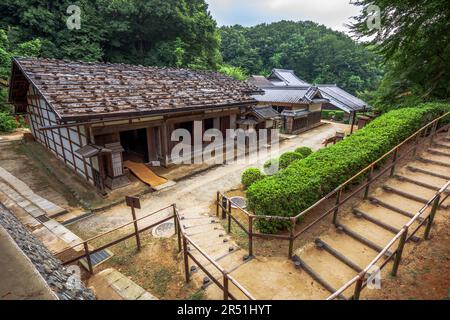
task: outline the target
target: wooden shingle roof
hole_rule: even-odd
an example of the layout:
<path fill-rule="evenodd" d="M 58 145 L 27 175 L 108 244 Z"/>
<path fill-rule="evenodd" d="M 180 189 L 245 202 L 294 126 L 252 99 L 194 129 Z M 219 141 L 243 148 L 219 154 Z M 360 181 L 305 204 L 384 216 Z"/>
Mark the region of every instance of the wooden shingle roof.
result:
<path fill-rule="evenodd" d="M 11 81 L 11 90 L 14 90 L 15 75 L 24 75 L 37 89 L 54 110 L 61 120 L 75 120 L 95 118 L 106 118 L 126 116 L 154 114 L 215 107 L 223 107 L 234 105 L 256 103 L 252 95 L 258 94 L 259 89 L 253 85 L 235 80 L 220 73 L 182 69 L 149 67 L 119 64 L 78 62 L 62 60 L 30 58 L 13 58 L 13 75 Z M 10 99 L 14 100 L 18 95 L 10 95 Z"/>

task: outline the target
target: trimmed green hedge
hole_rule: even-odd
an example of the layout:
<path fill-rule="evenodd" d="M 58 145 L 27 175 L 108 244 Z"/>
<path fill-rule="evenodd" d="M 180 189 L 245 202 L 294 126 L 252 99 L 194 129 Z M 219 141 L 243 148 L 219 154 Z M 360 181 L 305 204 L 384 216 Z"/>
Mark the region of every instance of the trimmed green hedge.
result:
<path fill-rule="evenodd" d="M 312 149 L 308 147 L 300 147 L 295 150 L 296 153 L 300 153 L 304 157 L 306 157 L 313 153 Z"/>
<path fill-rule="evenodd" d="M 247 188 L 256 182 L 261 180 L 266 176 L 257 168 L 247 168 L 243 173 L 241 177 L 241 181 L 245 188 Z"/>
<path fill-rule="evenodd" d="M 286 152 L 280 156 L 279 161 L 279 166 L 281 170 L 282 170 L 286 169 L 289 165 L 295 161 L 305 158 L 302 154 L 295 152 Z"/>
<path fill-rule="evenodd" d="M 365 127 L 336 145 L 320 150 L 301 160 L 296 161 L 287 168 L 272 176 L 267 177 L 252 185 L 246 192 L 248 207 L 257 214 L 264 215 L 294 216 L 310 206 L 368 165 L 383 155 L 418 129 L 423 125 L 444 112 L 450 110 L 450 104 L 437 104 L 429 103 L 413 108 L 408 108 L 391 111 L 376 119 Z M 258 228 L 264 233 L 274 233 L 286 227 L 286 222 L 258 220 Z"/>

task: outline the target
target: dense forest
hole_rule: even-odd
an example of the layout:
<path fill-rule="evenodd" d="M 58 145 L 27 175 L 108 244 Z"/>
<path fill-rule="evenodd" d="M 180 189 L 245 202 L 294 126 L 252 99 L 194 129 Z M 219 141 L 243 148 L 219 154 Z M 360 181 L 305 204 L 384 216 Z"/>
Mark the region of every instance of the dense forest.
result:
<path fill-rule="evenodd" d="M 446 0 L 366 0 L 354 1 L 361 9 L 361 13 L 351 24 L 354 38 L 312 22 L 298 22 L 284 21 L 250 27 L 234 26 L 218 28 L 204 0 L 82 0 L 75 2 L 80 8 L 81 25 L 79 29 L 68 29 L 66 22 L 73 12 L 67 11 L 73 0 L 1 0 L 0 5 L 0 118 L 0 124 L 6 123 L 3 111 L 11 109 L 6 103 L 7 86 L 12 57 L 16 55 L 94 61 L 102 61 L 161 66 L 186 67 L 195 69 L 216 70 L 242 80 L 252 74 L 268 74 L 273 67 L 292 69 L 303 79 L 312 83 L 335 83 L 353 93 L 360 95 L 374 106 L 395 105 L 426 100 L 448 99 L 450 83 L 449 66 L 450 11 Z M 369 17 L 366 9 L 370 4 L 381 7 L 381 29 L 369 29 L 366 22 Z M 372 38 L 370 43 L 354 40 Z"/>
<path fill-rule="evenodd" d="M 274 68 L 293 69 L 300 78 L 311 83 L 336 84 L 353 93 L 376 89 L 382 73 L 379 62 L 379 57 L 354 41 L 348 36 L 343 33 L 335 31 L 310 21 L 302 22 L 282 21 L 276 23 L 259 25 L 247 28 L 238 25 L 234 26 L 221 28 L 222 48 L 223 59 L 225 63 L 242 68 L 249 74 L 261 74 L 266 75 Z"/>

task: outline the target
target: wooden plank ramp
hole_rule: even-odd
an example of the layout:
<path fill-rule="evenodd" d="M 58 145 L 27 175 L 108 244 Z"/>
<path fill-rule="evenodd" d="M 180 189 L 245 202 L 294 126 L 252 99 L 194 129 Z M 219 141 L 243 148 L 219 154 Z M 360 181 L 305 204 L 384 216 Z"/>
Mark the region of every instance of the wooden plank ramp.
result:
<path fill-rule="evenodd" d="M 143 182 L 151 186 L 152 187 L 156 187 L 164 184 L 168 182 L 168 180 L 157 175 L 146 165 L 143 163 L 139 163 L 131 161 L 125 161 L 124 166 L 130 170 L 135 176 Z"/>

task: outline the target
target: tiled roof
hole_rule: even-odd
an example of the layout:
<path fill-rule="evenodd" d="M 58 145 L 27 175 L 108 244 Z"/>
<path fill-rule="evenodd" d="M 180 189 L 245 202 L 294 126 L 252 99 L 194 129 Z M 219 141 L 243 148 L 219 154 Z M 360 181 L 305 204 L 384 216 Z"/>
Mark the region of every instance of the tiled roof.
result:
<path fill-rule="evenodd" d="M 330 104 L 349 113 L 353 111 L 359 111 L 370 108 L 368 104 L 362 100 L 354 96 L 340 88 L 335 85 L 318 85 L 319 89 L 322 94 L 324 98 L 328 99 Z"/>
<path fill-rule="evenodd" d="M 248 80 L 249 83 L 256 86 L 260 88 L 265 87 L 269 87 L 273 86 L 272 82 L 271 82 L 266 78 L 264 76 L 252 75 Z"/>
<path fill-rule="evenodd" d="M 268 78 L 274 85 L 281 86 L 309 86 L 310 84 L 302 80 L 296 76 L 294 71 L 292 70 L 278 69 L 273 69 L 271 74 Z"/>
<path fill-rule="evenodd" d="M 275 119 L 280 117 L 280 113 L 273 109 L 272 106 L 256 106 L 251 109 L 254 113 L 257 116 L 262 119 Z"/>
<path fill-rule="evenodd" d="M 318 92 L 318 87 L 305 86 L 307 87 L 280 87 L 264 88 L 265 95 L 255 95 L 254 97 L 258 102 L 277 103 L 308 103 L 312 101 Z"/>
<path fill-rule="evenodd" d="M 119 64 L 92 63 L 32 58 L 15 58 L 13 63 L 19 74 L 23 73 L 27 79 L 33 83 L 62 120 L 115 117 L 127 115 L 142 115 L 214 107 L 256 102 L 251 95 L 258 94 L 259 89 L 253 85 L 235 80 L 219 73 L 181 69 L 149 67 Z M 11 81 L 11 87 L 14 91 L 14 74 Z"/>

